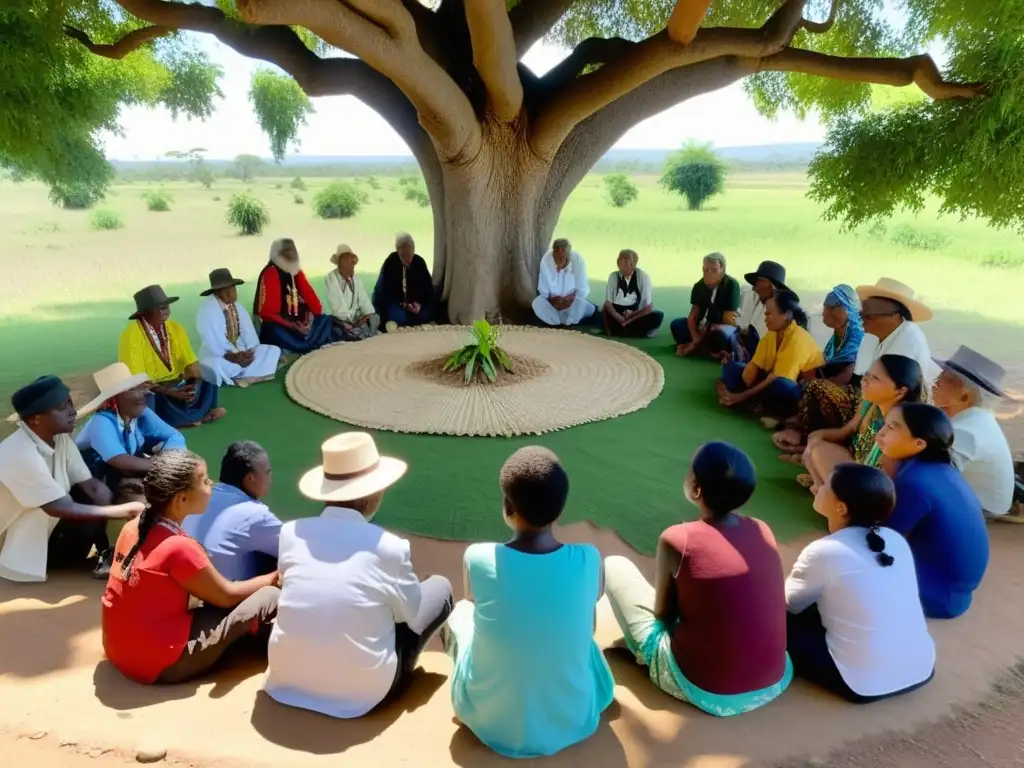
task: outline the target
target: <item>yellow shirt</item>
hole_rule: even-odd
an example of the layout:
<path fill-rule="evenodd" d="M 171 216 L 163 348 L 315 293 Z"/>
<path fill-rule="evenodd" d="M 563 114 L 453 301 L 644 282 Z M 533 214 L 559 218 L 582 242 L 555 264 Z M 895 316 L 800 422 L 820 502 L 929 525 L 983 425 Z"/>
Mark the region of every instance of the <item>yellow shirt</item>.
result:
<path fill-rule="evenodd" d="M 811 371 L 825 364 L 822 351 L 811 334 L 794 322 L 780 335 L 775 332 L 769 332 L 760 340 L 751 362 L 760 369 L 777 377 L 797 381 L 800 373 Z"/>
<path fill-rule="evenodd" d="M 181 378 L 186 368 L 197 362 L 197 357 L 192 348 L 186 331 L 180 323 L 169 319 L 165 324 L 168 340 L 169 354 L 171 366 L 170 371 L 163 363 L 141 322 L 133 319 L 120 336 L 118 347 L 118 360 L 127 365 L 132 374 L 146 373 L 153 382 L 175 381 Z"/>

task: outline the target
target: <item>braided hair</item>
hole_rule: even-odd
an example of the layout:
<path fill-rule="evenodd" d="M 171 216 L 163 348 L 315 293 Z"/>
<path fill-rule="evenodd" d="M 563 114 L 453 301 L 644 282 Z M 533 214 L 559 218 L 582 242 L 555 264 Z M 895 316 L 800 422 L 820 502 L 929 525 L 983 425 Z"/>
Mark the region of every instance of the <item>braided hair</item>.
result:
<path fill-rule="evenodd" d="M 158 519 L 163 516 L 168 506 L 176 495 L 185 491 L 192 487 L 196 470 L 202 462 L 201 457 L 191 451 L 183 450 L 169 450 L 157 454 L 151 461 L 150 468 L 143 481 L 144 491 L 147 506 L 138 519 L 138 539 L 122 560 L 122 572 L 126 580 L 130 575 L 130 568 L 132 563 Z"/>
<path fill-rule="evenodd" d="M 867 529 L 866 539 L 869 549 L 876 554 L 878 563 L 883 567 L 893 566 L 894 557 L 885 551 L 885 541 L 878 530 L 893 511 L 896 499 L 894 485 L 885 473 L 876 468 L 856 463 L 844 463 L 838 465 L 831 476 L 830 486 L 838 501 L 846 505 L 850 525 Z"/>

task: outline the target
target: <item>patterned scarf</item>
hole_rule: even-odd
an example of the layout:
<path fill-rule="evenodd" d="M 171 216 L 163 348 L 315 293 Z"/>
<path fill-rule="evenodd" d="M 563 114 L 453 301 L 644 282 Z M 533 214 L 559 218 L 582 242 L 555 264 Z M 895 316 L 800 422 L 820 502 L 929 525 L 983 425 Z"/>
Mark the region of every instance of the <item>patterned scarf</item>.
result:
<path fill-rule="evenodd" d="M 172 370 L 170 354 L 169 339 L 165 324 L 163 324 L 157 329 L 152 326 L 143 318 L 139 318 L 138 321 L 141 325 L 150 343 L 163 365 L 170 371 Z"/>
<path fill-rule="evenodd" d="M 228 341 L 231 346 L 237 348 L 237 343 L 240 337 L 240 321 L 236 305 L 233 303 L 225 305 L 223 310 L 226 324 L 226 336 Z"/>

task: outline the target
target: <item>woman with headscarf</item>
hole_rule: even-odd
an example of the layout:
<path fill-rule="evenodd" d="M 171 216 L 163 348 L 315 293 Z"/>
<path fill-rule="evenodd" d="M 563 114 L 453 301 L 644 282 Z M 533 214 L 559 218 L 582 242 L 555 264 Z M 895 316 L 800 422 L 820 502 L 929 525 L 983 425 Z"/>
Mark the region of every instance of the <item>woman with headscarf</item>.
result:
<path fill-rule="evenodd" d="M 537 318 L 544 324 L 550 326 L 575 326 L 596 313 L 596 306 L 587 300 L 590 287 L 583 258 L 573 250 L 569 239 L 561 238 L 555 240 L 551 249 L 542 257 L 538 279 L 538 295 L 533 302 L 532 308 Z"/>
<path fill-rule="evenodd" d="M 854 289 L 850 285 L 839 284 L 825 298 L 822 316 L 824 325 L 833 331 L 824 349 L 825 364 L 806 377 L 800 400 L 798 414 L 788 428 L 774 434 L 773 441 L 778 448 L 792 455 L 798 455 L 804 448 L 807 434 L 817 430 L 835 428 L 848 423 L 854 417 L 859 401 L 859 388 L 852 384 L 855 363 L 864 337 L 864 330 L 860 312 L 860 302 Z"/>
<path fill-rule="evenodd" d="M 308 353 L 338 339 L 333 337 L 333 323 L 330 315 L 325 315 L 320 301 L 302 270 L 297 247 L 291 238 L 274 240 L 271 247 L 269 263 L 265 266 L 258 277 L 253 314 L 261 318 L 260 342 L 279 347 L 284 350 L 301 354 Z"/>

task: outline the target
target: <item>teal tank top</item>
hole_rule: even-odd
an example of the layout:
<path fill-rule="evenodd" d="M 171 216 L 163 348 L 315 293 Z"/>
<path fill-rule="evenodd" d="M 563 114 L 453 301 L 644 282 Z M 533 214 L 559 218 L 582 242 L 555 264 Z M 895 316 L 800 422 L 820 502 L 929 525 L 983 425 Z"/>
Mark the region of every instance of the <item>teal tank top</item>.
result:
<path fill-rule="evenodd" d="M 451 686 L 452 704 L 459 719 L 493 750 L 508 757 L 523 758 L 550 755 L 591 736 L 598 727 L 601 714 L 613 701 L 614 681 L 606 660 L 593 638 L 596 602 L 599 598 L 601 555 L 594 546 L 570 543 L 547 555 L 525 554 L 500 543 L 470 545 L 464 559 L 475 604 L 472 640 L 459 647 Z"/>

